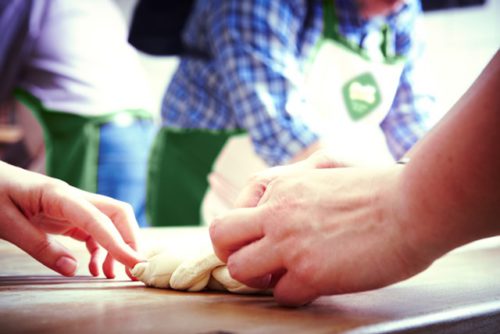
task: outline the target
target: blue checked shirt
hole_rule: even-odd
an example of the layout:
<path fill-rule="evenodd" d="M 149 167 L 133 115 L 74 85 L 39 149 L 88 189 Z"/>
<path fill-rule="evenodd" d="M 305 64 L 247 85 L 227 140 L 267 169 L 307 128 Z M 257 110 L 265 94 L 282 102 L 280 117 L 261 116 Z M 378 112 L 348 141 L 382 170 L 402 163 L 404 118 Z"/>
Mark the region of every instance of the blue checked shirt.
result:
<path fill-rule="evenodd" d="M 323 25 L 322 1 L 300 0 L 232 0 L 199 0 L 195 5 L 183 33 L 183 40 L 188 49 L 208 53 L 209 57 L 183 56 L 164 97 L 162 108 L 163 126 L 175 128 L 189 128 L 219 130 L 228 129 L 244 129 L 250 134 L 256 151 L 269 165 L 283 164 L 320 138 L 299 118 L 291 116 L 293 108 L 307 108 L 307 101 L 299 97 L 301 83 L 304 78 L 304 67 L 312 49 L 321 36 Z M 408 57 L 392 107 L 380 126 L 385 134 L 388 146 L 394 157 L 398 160 L 429 128 L 428 115 L 433 99 L 419 82 L 416 60 L 421 48 L 415 30 L 416 19 L 420 12 L 420 3 L 409 1 L 396 13 L 385 19 L 395 33 L 394 46 L 396 53 Z M 367 21 L 360 18 L 352 0 L 339 0 L 335 2 L 340 34 L 362 47 L 366 36 L 374 30 L 380 31 L 380 20 Z"/>

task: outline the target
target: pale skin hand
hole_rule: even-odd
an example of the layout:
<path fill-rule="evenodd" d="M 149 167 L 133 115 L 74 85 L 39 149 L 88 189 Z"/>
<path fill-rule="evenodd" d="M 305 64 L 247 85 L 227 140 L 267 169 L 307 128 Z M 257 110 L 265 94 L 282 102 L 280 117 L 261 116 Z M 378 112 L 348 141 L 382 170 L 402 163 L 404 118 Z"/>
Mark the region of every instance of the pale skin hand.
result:
<path fill-rule="evenodd" d="M 375 170 L 359 168 L 311 169 L 289 174 L 272 180 L 268 185 L 258 207 L 235 210 L 220 220 L 214 222 L 211 228 L 211 234 L 217 254 L 223 261 L 227 261 L 230 274 L 238 281 L 256 287 L 256 282 L 277 282 L 274 288 L 274 296 L 279 303 L 287 305 L 300 305 L 311 301 L 322 295 L 345 293 L 377 288 L 405 279 L 426 268 L 434 259 L 421 259 L 414 261 L 413 249 L 409 247 L 400 226 L 396 224 L 390 224 L 392 208 L 386 200 L 397 181 L 403 167 L 397 166 L 390 169 Z"/>
<path fill-rule="evenodd" d="M 301 159 L 297 162 L 289 165 L 274 167 L 253 176 L 247 183 L 238 196 L 235 202 L 235 207 L 255 207 L 259 202 L 267 187 L 270 182 L 279 177 L 290 174 L 299 173 L 306 170 L 312 169 L 335 168 L 340 168 L 348 166 L 352 164 L 338 160 L 331 154 L 326 149 L 318 149 L 308 155 L 308 159 Z"/>
<path fill-rule="evenodd" d="M 77 268 L 76 259 L 68 250 L 48 234 L 62 234 L 84 242 L 90 254 L 89 270 L 93 276 L 99 276 L 99 268 L 103 255 L 102 247 L 109 252 L 101 267 L 107 278 L 114 278 L 114 263 L 115 259 L 130 269 L 143 260 L 136 252 L 137 242 L 136 236 L 138 228 L 132 209 L 128 204 L 103 196 L 85 192 L 70 186 L 61 181 L 28 171 L 0 162 L 0 237 L 14 244 L 48 267 L 65 276 L 73 276 Z"/>
<path fill-rule="evenodd" d="M 306 159 L 316 152 L 322 149 L 324 149 L 324 145 L 320 141 L 316 141 L 300 152 L 293 157 L 289 162 L 290 163 L 295 163 Z"/>
<path fill-rule="evenodd" d="M 290 166 L 268 173 L 272 176 L 256 177 L 239 200 L 240 204 L 246 208 L 237 209 L 213 222 L 210 232 L 216 254 L 226 262 L 233 278 L 253 287 L 275 286 L 274 295 L 279 303 L 287 305 L 303 305 L 322 295 L 361 291 L 382 287 L 409 277 L 427 268 L 433 261 L 452 249 L 477 239 L 500 234 L 500 177 L 500 156 L 498 152 L 500 115 L 498 94 L 497 90 L 500 85 L 500 57 L 498 53 L 485 72 L 436 128 L 410 152 L 411 160 L 407 167 L 397 166 L 382 169 L 362 168 L 312 169 L 315 163 L 307 165 L 307 160 L 299 167 Z"/>

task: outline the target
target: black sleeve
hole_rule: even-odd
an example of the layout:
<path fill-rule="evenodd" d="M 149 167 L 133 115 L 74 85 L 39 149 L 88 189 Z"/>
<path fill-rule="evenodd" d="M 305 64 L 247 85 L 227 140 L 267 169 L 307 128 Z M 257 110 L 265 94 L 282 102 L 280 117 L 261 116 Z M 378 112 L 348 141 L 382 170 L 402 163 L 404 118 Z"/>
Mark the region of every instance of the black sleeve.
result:
<path fill-rule="evenodd" d="M 184 50 L 181 37 L 183 29 L 190 13 L 194 0 L 140 0 L 135 8 L 128 40 L 132 46 L 143 52 L 153 55 L 177 55 L 182 54 Z"/>

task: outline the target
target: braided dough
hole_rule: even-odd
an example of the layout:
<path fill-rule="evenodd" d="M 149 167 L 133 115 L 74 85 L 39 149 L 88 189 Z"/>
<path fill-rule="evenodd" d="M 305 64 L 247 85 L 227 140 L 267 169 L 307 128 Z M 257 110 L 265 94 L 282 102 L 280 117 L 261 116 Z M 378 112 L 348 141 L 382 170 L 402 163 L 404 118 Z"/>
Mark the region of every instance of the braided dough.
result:
<path fill-rule="evenodd" d="M 233 279 L 230 275 L 226 265 L 218 259 L 211 249 L 207 250 L 202 250 L 198 249 L 190 252 L 183 252 L 182 250 L 166 249 L 158 249 L 151 252 L 146 256 L 148 261 L 139 263 L 132 269 L 131 274 L 137 278 L 148 286 L 185 291 L 200 291 L 206 289 L 210 290 L 225 291 L 242 294 L 250 294 L 264 292 L 264 291 L 249 287 Z"/>

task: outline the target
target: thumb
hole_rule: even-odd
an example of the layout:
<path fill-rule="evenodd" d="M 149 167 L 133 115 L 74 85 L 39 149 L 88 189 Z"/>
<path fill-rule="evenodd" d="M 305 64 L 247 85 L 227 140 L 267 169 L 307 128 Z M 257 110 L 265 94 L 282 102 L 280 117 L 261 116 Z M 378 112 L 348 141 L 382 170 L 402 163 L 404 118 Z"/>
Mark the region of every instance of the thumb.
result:
<path fill-rule="evenodd" d="M 269 180 L 264 178 L 260 178 L 256 176 L 249 181 L 243 188 L 235 201 L 235 208 L 249 208 L 256 207 L 266 190 Z"/>
<path fill-rule="evenodd" d="M 337 158 L 330 150 L 326 149 L 321 149 L 321 150 L 314 152 L 308 159 L 304 160 L 304 166 L 306 169 L 313 168 L 319 169 L 330 168 L 343 168 L 355 165 L 351 162 L 340 159 Z"/>
<path fill-rule="evenodd" d="M 350 164 L 337 159 L 327 148 L 314 152 L 309 158 L 291 164 L 280 166 L 276 166 L 255 174 L 250 178 L 244 187 L 240 192 L 235 202 L 235 208 L 248 208 L 255 207 L 261 203 L 261 199 L 265 192 L 269 183 L 278 177 L 299 172 L 300 171 L 321 168 L 335 168 L 346 167 Z"/>
<path fill-rule="evenodd" d="M 6 217 L 2 217 L 3 223 L 1 227 L 1 237 L 6 240 L 12 243 L 30 255 L 36 260 L 55 271 L 65 276 L 74 276 L 77 269 L 77 261 L 65 247 L 48 235 L 34 226 L 15 208 L 10 207 L 6 209 L 4 213 Z"/>

